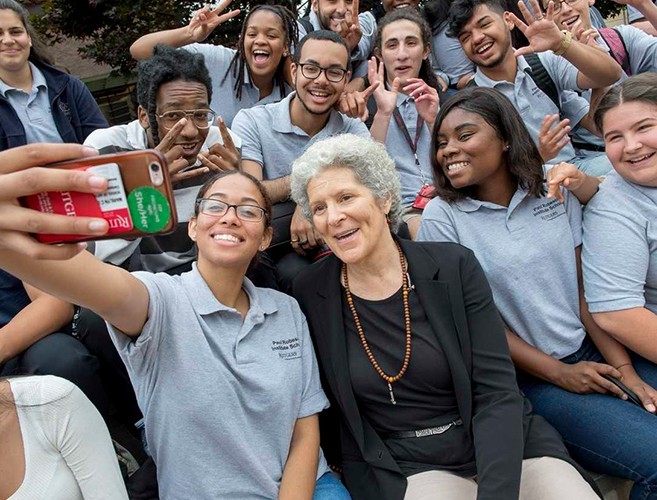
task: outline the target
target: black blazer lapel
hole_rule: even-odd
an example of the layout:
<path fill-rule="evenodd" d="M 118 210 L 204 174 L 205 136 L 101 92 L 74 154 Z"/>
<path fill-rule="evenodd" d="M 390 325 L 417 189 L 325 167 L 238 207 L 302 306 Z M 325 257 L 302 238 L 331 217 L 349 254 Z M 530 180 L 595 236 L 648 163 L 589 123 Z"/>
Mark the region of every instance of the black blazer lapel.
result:
<path fill-rule="evenodd" d="M 422 305 L 447 359 L 452 377 L 460 413 L 465 425 L 470 426 L 472 414 L 472 402 L 471 398 L 472 390 L 469 371 L 464 360 L 469 358 L 470 353 L 464 352 L 460 337 L 467 333 L 467 325 L 459 325 L 456 321 L 449 295 L 449 286 L 447 282 L 439 280 L 440 272 L 440 266 L 428 250 L 419 244 L 402 240 L 398 240 L 408 261 L 408 272 Z"/>

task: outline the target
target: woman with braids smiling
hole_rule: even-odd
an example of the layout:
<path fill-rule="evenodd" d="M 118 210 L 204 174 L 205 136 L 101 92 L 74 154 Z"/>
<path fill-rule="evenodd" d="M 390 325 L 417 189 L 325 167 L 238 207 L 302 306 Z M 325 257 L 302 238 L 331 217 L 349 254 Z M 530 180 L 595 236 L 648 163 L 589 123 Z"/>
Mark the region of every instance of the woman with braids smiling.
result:
<path fill-rule="evenodd" d="M 285 80 L 285 71 L 291 48 L 297 43 L 298 29 L 294 14 L 288 9 L 280 5 L 258 5 L 251 9 L 244 20 L 236 50 L 220 46 L 201 43 L 221 24 L 239 14 L 240 9 L 221 14 L 232 0 L 223 0 L 214 10 L 207 5 L 195 13 L 187 26 L 175 29 L 148 34 L 137 40 L 130 48 L 132 56 L 139 61 L 150 57 L 156 44 L 162 44 L 177 47 L 185 46 L 187 50 L 203 54 L 213 79 L 213 96 L 211 107 L 218 113 L 229 128 L 234 117 L 240 109 L 249 108 L 255 105 L 279 101 L 291 91 Z"/>

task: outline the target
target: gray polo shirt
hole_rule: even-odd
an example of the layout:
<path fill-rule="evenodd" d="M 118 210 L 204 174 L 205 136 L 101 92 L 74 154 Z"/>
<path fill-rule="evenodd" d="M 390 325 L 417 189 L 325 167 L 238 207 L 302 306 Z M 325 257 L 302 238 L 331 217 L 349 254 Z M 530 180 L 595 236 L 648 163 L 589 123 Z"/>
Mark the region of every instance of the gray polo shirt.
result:
<path fill-rule="evenodd" d="M 657 71 L 657 38 L 648 34 L 641 30 L 633 26 L 623 25 L 613 27 L 621 34 L 623 43 L 625 46 L 629 59 L 630 67 L 634 75 L 646 72 L 653 72 Z M 603 39 L 599 37 L 597 42 L 609 51 L 609 47 Z"/>
<path fill-rule="evenodd" d="M 416 165 L 414 154 L 395 119 L 391 116 L 385 143 L 387 151 L 394 160 L 396 169 L 400 179 L 402 199 L 402 206 L 407 207 L 412 204 L 423 185 L 428 184 L 433 184 L 430 153 L 431 145 L 431 133 L 427 125 L 423 123 L 417 143 L 417 154 L 420 164 Z M 413 99 L 400 92 L 397 98 L 397 108 L 408 130 L 411 141 L 415 140 L 418 114 Z"/>
<path fill-rule="evenodd" d="M 645 307 L 657 315 L 657 188 L 641 186 L 627 181 L 613 170 L 601 185 L 599 191 L 587 205 L 584 215 L 584 228 L 582 261 L 586 299 L 591 312 L 605 312 L 640 307 Z"/>
<path fill-rule="evenodd" d="M 581 206 L 575 198 L 564 190 L 565 204 L 553 199 L 539 198 L 528 195 L 526 191 L 518 189 L 507 207 L 468 198 L 450 204 L 436 197 L 424 209 L 417 240 L 460 243 L 474 251 L 491 285 L 495 302 L 505 323 L 521 338 L 544 353 L 560 359 L 578 350 L 585 336 L 585 330 L 579 315 L 579 298 L 575 248 L 581 244 Z"/>
<path fill-rule="evenodd" d="M 377 29 L 377 24 L 373 14 L 369 11 L 360 13 L 358 17 L 362 35 L 357 47 L 351 52 L 351 61 L 354 63 L 368 59 L 374 47 Z M 311 10 L 308 18 L 315 31 L 323 29 L 320 24 L 319 18 L 314 10 Z M 300 41 L 307 33 L 306 29 L 301 23 L 297 23 L 299 32 L 298 37 Z"/>
<path fill-rule="evenodd" d="M 644 20 L 644 15 L 638 10 L 632 6 L 631 5 L 627 5 L 628 21 L 628 23 L 632 23 L 639 20 Z M 653 3 L 655 3 L 654 0 Z"/>
<path fill-rule="evenodd" d="M 522 118 L 531 136 L 537 144 L 540 130 L 545 116 L 549 114 L 559 114 L 559 110 L 552 100 L 539 88 L 529 74 L 532 70 L 522 55 L 517 60 L 517 70 L 515 82 L 495 81 L 484 75 L 478 67 L 475 74 L 475 81 L 478 86 L 495 88 L 507 97 L 518 111 Z M 553 80 L 558 91 L 571 90 L 580 91 L 577 82 L 578 70 L 565 59 L 548 52 L 544 52 L 537 54 L 546 70 Z M 576 156 L 575 150 L 571 144 L 567 144 L 551 162 L 556 163 L 570 160 Z"/>
<path fill-rule="evenodd" d="M 319 133 L 311 137 L 300 128 L 291 123 L 290 112 L 290 104 L 296 93 L 292 93 L 280 102 L 241 110 L 234 119 L 233 130 L 242 138 L 242 159 L 254 161 L 263 166 L 263 179 L 274 179 L 292 174 L 292 164 L 305 150 L 308 146 L 317 141 L 332 136 L 344 133 L 351 133 L 366 137 L 370 136 L 368 129 L 359 119 L 350 118 L 338 111 L 332 110 L 325 126 Z"/>
<path fill-rule="evenodd" d="M 458 39 L 447 36 L 448 25 L 445 22 L 442 27 L 432 35 L 431 44 L 431 49 L 432 65 L 435 73 L 446 81 L 450 85 L 454 86 L 458 82 L 459 78 L 467 74 L 471 74 L 475 72 L 475 66 L 468 58 L 464 52 Z"/>
<path fill-rule="evenodd" d="M 44 74 L 30 61 L 29 66 L 32 72 L 33 86 L 29 94 L 20 89 L 8 85 L 0 79 L 0 93 L 5 97 L 16 113 L 25 130 L 27 144 L 43 142 L 54 143 L 63 142 L 57 128 L 52 113 L 48 93 L 48 89 Z"/>
<path fill-rule="evenodd" d="M 280 101 L 284 97 L 276 84 L 271 94 L 260 100 L 260 91 L 251 81 L 248 69 L 244 67 L 244 82 L 241 99 L 239 101 L 235 95 L 234 86 L 237 78 L 229 68 L 236 51 L 222 46 L 195 43 L 184 47 L 185 49 L 195 53 L 203 54 L 205 58 L 205 63 L 210 73 L 212 80 L 212 99 L 210 105 L 211 109 L 220 114 L 226 125 L 230 127 L 235 116 L 239 110 L 251 107 L 255 105 L 271 103 Z M 286 94 L 293 90 L 286 84 Z"/>
<path fill-rule="evenodd" d="M 111 336 L 127 368 L 143 414 L 149 447 L 158 466 L 158 483 L 162 499 L 276 499 L 284 467 L 287 459 L 294 426 L 297 419 L 316 414 L 329 406 L 320 384 L 317 364 L 306 321 L 294 299 L 279 292 L 255 287 L 246 277 L 243 286 L 250 299 L 250 308 L 244 321 L 236 310 L 225 306 L 218 301 L 194 265 L 193 271 L 176 276 L 138 272 L 133 274 L 146 286 L 150 297 L 147 322 L 136 342 L 109 325 Z M 328 470 L 320 450 L 319 477 Z"/>

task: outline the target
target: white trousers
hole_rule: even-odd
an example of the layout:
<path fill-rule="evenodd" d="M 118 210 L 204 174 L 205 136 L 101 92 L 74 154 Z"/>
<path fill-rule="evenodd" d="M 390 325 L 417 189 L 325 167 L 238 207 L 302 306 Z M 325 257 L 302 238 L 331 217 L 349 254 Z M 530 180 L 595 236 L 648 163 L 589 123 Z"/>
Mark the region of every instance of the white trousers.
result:
<path fill-rule="evenodd" d="M 587 500 L 598 500 L 598 497 L 590 486 L 573 466 L 562 460 L 550 457 L 539 457 L 523 460 L 520 487 L 520 500 L 564 500 L 568 499 Z M 477 487 L 476 478 L 461 477 L 452 473 L 444 471 L 427 471 L 408 477 L 408 486 L 404 500 L 477 500 Z"/>

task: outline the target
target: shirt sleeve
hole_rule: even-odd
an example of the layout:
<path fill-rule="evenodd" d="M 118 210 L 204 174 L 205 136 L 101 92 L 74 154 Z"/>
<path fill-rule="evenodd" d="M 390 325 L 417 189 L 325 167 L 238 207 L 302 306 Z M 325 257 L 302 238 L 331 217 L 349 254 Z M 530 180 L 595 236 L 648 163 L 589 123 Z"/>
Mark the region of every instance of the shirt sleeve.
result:
<path fill-rule="evenodd" d="M 163 273 L 154 274 L 147 272 L 136 272 L 132 275 L 140 280 L 147 290 L 149 297 L 148 318 L 139 336 L 135 340 L 108 323 L 108 329 L 120 355 L 130 373 L 135 375 L 144 382 L 144 386 L 148 387 L 153 381 L 159 347 L 163 337 L 168 330 L 167 326 L 169 322 L 168 312 L 176 310 L 177 295 L 180 293 L 172 283 L 176 278 Z"/>
<path fill-rule="evenodd" d="M 630 5 L 627 5 L 628 21 L 630 24 L 637 21 L 644 19 L 644 17 L 642 13 L 637 9 Z"/>
<path fill-rule="evenodd" d="M 233 120 L 232 125 L 232 131 L 240 137 L 242 149 L 242 160 L 247 160 L 254 161 L 264 167 L 264 156 L 257 122 L 252 109 L 244 109 L 239 111 Z"/>
<path fill-rule="evenodd" d="M 76 479 L 85 500 L 106 499 L 127 499 L 128 497 L 107 426 L 96 408 L 75 385 L 71 384 L 71 388 L 67 395 L 47 405 L 48 417 L 45 425 L 54 434 L 50 437 Z"/>
<path fill-rule="evenodd" d="M 657 71 L 657 38 L 646 33 L 639 29 L 632 26 L 621 25 L 615 28 L 622 37 L 623 44 L 626 48 L 632 72 L 635 75 L 646 72 L 653 72 Z"/>
<path fill-rule="evenodd" d="M 362 35 L 358 45 L 352 53 L 351 58 L 352 62 L 366 60 L 369 58 L 373 48 L 375 40 L 377 28 L 376 20 L 371 12 L 367 11 L 358 15 Z"/>
<path fill-rule="evenodd" d="M 570 90 L 580 91 L 587 90 L 579 88 L 577 81 L 579 70 L 563 57 L 557 56 L 550 52 L 543 52 L 538 54 L 539 58 L 559 91 Z"/>
<path fill-rule="evenodd" d="M 295 304 L 295 316 L 298 317 L 297 323 L 301 330 L 302 347 L 303 381 L 301 405 L 299 411 L 298 418 L 306 417 L 320 412 L 329 407 L 329 402 L 321 386 L 318 365 L 312 342 L 310 336 L 306 319 L 301 312 L 299 306 Z"/>
<path fill-rule="evenodd" d="M 422 216 L 420 226 L 416 238 L 417 241 L 425 241 L 448 242 L 461 243 L 453 220 L 450 213 L 452 209 L 447 203 L 438 198 L 434 198 L 426 206 Z"/>
<path fill-rule="evenodd" d="M 69 87 L 74 89 L 75 106 L 79 117 L 82 137 L 78 137 L 80 143 L 83 143 L 86 138 L 94 131 L 98 129 L 103 129 L 109 126 L 106 120 L 93 96 L 85 84 L 80 80 L 73 77 L 69 77 Z"/>
<path fill-rule="evenodd" d="M 575 248 L 582 244 L 582 207 L 578 199 L 565 188 L 561 188 L 564 198 L 564 205 L 570 226 Z"/>
<path fill-rule="evenodd" d="M 574 91 L 568 90 L 559 93 L 561 118 L 566 118 L 570 120 L 571 129 L 575 129 L 580 126 L 581 120 L 588 114 L 590 107 L 589 101 Z"/>
<path fill-rule="evenodd" d="M 221 78 L 230 65 L 236 51 L 219 45 L 214 45 L 202 43 L 195 43 L 183 47 L 190 52 L 202 54 L 205 59 L 205 64 L 213 78 Z"/>
<path fill-rule="evenodd" d="M 349 133 L 368 138 L 371 137 L 370 132 L 367 127 L 360 119 L 355 118 L 353 119 L 348 119 L 347 127 L 346 128 L 345 133 Z"/>
<path fill-rule="evenodd" d="M 649 243 L 646 236 L 646 229 L 641 221 L 622 211 L 587 207 L 584 216 L 584 238 L 582 260 L 585 295 L 591 313 L 613 311 L 645 306 L 644 292 L 650 260 Z"/>

